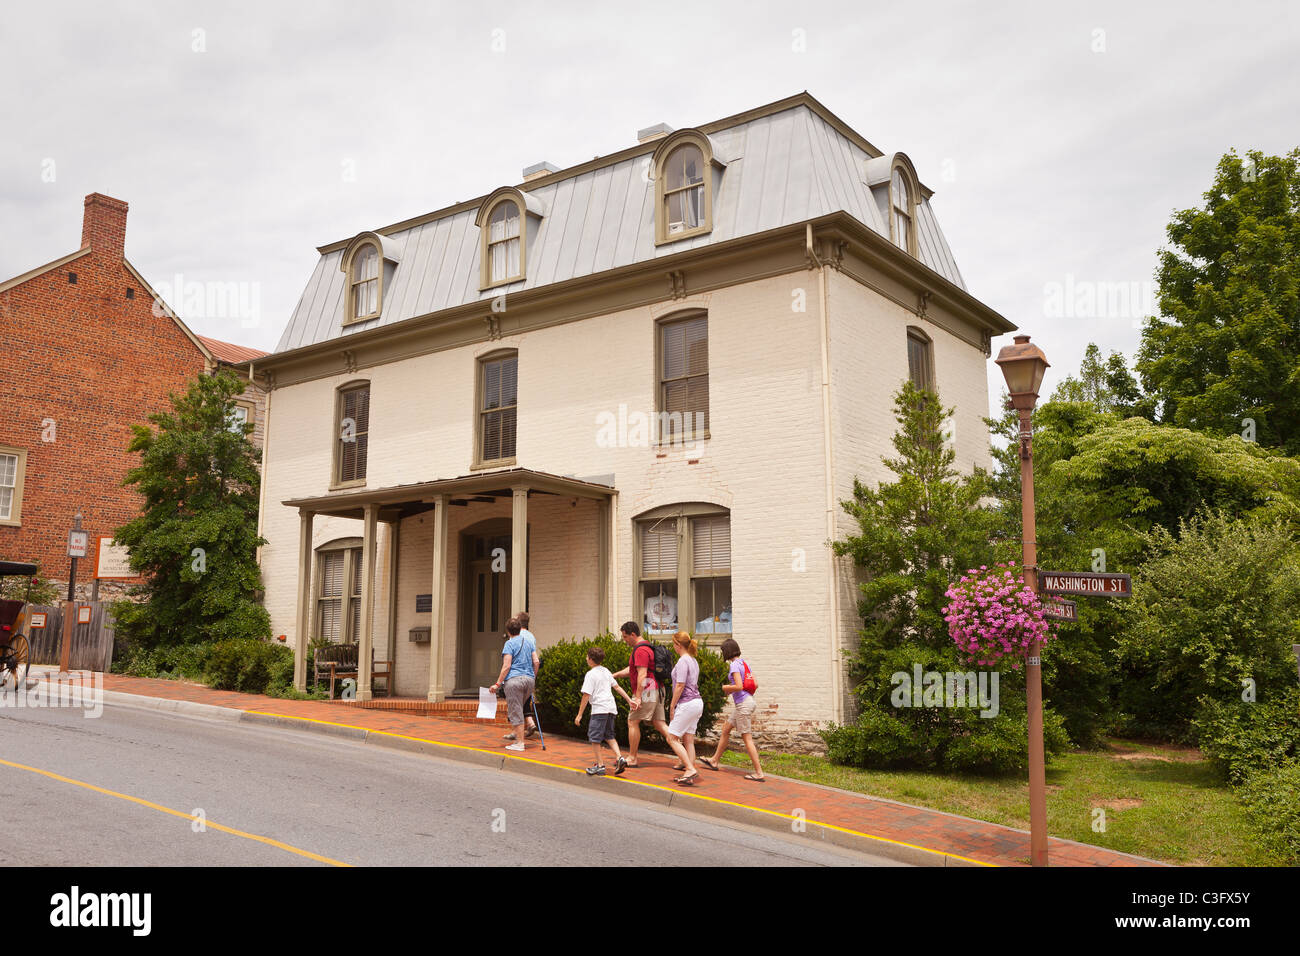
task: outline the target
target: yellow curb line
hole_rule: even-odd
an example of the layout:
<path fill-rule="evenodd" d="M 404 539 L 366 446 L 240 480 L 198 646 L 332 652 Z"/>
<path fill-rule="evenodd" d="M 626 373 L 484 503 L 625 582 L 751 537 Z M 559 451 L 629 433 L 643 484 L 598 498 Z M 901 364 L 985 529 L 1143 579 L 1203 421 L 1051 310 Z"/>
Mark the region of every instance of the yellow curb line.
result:
<path fill-rule="evenodd" d="M 139 798 L 37 768 L 1 759 L 0 764 L 6 766 L 31 772 L 62 782 L 71 784 L 147 807 L 157 811 L 191 821 L 195 819 L 193 814 L 186 813 Z M 270 838 L 250 833 L 205 820 L 203 826 L 266 844 L 321 862 L 340 867 L 350 867 L 352 865 L 301 849 Z"/>
<path fill-rule="evenodd" d="M 531 758 L 519 757 L 496 750 L 492 750 L 407 735 L 376 729 L 306 717 L 269 712 L 248 710 L 244 713 L 295 720 L 355 730 L 444 747 L 474 752 L 551 767 L 582 775 L 582 770 Z M 805 822 L 852 835 L 925 852 L 981 866 L 998 868 L 999 864 L 974 859 L 810 819 Z M 632 780 L 616 776 L 613 780 L 626 784 L 658 789 L 672 794 L 739 808 L 792 821 L 799 819 L 791 815 L 655 784 Z"/>

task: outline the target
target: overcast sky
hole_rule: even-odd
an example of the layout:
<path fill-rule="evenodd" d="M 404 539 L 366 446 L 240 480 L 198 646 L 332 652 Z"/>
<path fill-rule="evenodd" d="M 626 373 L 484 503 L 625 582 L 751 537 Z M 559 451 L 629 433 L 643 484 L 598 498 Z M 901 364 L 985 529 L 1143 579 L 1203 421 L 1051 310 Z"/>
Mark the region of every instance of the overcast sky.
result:
<path fill-rule="evenodd" d="M 0 280 L 77 249 L 85 194 L 97 191 L 129 201 L 127 256 L 159 291 L 183 282 L 241 282 L 256 293 L 260 320 L 181 313 L 198 333 L 272 350 L 318 258 L 315 247 L 519 182 L 522 168 L 545 158 L 563 168 L 634 144 L 636 130 L 662 121 L 675 128 L 702 124 L 806 89 L 880 149 L 910 154 L 971 292 L 1032 335 L 1059 373 L 1074 371 L 1089 339 L 1132 358 L 1170 212 L 1200 203 L 1220 156 L 1230 148 L 1282 153 L 1300 144 L 1300 3 L 1072 3 L 815 3 L 660 4 L 281 2 L 43 3 L 5 8 L 1 32 Z M 1101 303 L 1089 309 L 1086 297 L 1101 288 Z"/>

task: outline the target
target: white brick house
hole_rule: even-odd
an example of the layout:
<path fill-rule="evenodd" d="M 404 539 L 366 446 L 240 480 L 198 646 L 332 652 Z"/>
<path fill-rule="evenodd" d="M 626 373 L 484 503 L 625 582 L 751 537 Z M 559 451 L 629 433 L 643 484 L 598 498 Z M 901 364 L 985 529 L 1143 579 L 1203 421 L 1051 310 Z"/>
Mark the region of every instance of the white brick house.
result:
<path fill-rule="evenodd" d="M 732 633 L 760 679 L 760 733 L 808 745 L 817 726 L 847 717 L 850 702 L 841 657 L 858 632 L 854 569 L 828 547 L 851 527 L 838 502 L 851 496 L 853 479 L 881 480 L 893 430 L 892 394 L 909 375 L 931 384 L 956 412 L 955 444 L 960 466 L 988 465 L 986 363 L 992 336 L 1012 330 L 1011 323 L 968 294 L 908 157 L 882 153 L 806 93 L 696 128 L 642 130 L 638 145 L 563 171 L 540 163 L 517 186 L 327 246 L 275 352 L 255 363 L 254 374 L 270 388 L 261 515 L 266 602 L 275 630 L 301 652 L 311 638 L 359 641 L 361 658 L 394 661 L 396 693 L 437 702 L 494 679 L 506 616 L 527 606 L 542 646 L 636 621 L 666 632 L 682 627 L 713 643 Z M 358 697 L 370 696 L 364 670 Z"/>

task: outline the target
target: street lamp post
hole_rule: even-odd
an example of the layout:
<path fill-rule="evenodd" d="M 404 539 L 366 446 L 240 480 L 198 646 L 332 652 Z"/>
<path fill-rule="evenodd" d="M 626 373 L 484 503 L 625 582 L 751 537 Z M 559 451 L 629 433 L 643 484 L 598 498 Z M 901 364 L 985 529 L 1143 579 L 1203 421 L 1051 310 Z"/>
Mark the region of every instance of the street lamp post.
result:
<path fill-rule="evenodd" d="M 1016 335 L 1013 344 L 1002 348 L 996 360 L 1004 375 L 1013 406 L 1019 414 L 1019 436 L 1022 496 L 1022 555 L 1026 583 L 1033 592 L 1038 592 L 1038 578 L 1033 477 L 1031 416 L 1044 374 L 1049 365 L 1042 350 L 1029 343 L 1029 335 Z M 1035 640 L 1031 646 L 1026 668 L 1031 839 L 1031 864 L 1045 867 L 1048 863 L 1045 792 L 1045 771 L 1041 671 L 1041 642 Z"/>

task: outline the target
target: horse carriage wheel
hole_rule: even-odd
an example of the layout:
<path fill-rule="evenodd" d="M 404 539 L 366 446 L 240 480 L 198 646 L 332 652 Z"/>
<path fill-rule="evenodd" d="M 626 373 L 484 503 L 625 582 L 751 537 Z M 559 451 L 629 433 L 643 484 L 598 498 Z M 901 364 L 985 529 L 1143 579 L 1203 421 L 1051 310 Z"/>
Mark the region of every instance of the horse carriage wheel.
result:
<path fill-rule="evenodd" d="M 3 654 L 3 663 L 5 670 L 2 689 L 7 686 L 12 676 L 16 693 L 20 692 L 25 689 L 29 668 L 29 645 L 27 640 L 22 634 L 14 636 Z"/>

